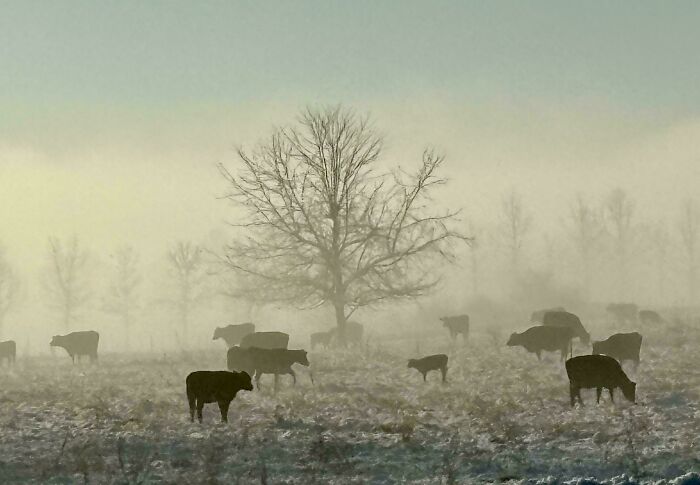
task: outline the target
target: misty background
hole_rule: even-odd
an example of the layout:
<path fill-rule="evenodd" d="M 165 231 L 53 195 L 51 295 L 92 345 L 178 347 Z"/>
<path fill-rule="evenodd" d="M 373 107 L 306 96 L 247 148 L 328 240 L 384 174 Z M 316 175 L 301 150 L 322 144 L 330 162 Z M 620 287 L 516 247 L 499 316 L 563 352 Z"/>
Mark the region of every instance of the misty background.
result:
<path fill-rule="evenodd" d="M 105 308 L 115 276 L 114 256 L 124 244 L 135 248 L 139 278 L 130 339 L 133 349 L 162 351 L 185 344 L 172 336 L 178 327 L 177 290 L 167 256 L 180 240 L 217 253 L 232 234 L 236 211 L 223 199 L 227 187 L 215 165 L 220 162 L 235 171 L 237 146 L 252 148 L 276 126 L 291 123 L 303 107 L 339 104 L 368 114 L 387 143 L 380 164 L 415 169 L 426 144 L 447 156 L 441 175 L 450 180 L 435 197 L 436 206 L 462 209 L 463 232 L 476 236 L 477 246 L 459 248 L 457 264 L 444 266 L 445 283 L 429 298 L 382 307 L 366 328 L 370 334 L 438 324 L 437 315 L 465 312 L 476 297 L 517 310 L 487 323 L 516 328 L 534 308 L 562 303 L 574 306 L 624 300 L 657 306 L 693 306 L 698 301 L 694 283 L 697 245 L 689 245 L 683 227 L 698 227 L 697 185 L 700 157 L 700 57 L 696 2 L 592 4 L 575 7 L 553 2 L 459 3 L 375 2 L 271 2 L 253 10 L 253 3 L 124 2 L 120 4 L 11 2 L 3 5 L 0 23 L 0 238 L 4 260 L 20 281 L 18 297 L 6 315 L 1 339 L 15 338 L 21 351 L 47 353 L 50 336 L 67 332 L 45 282 L 51 273 L 50 236 L 67 245 L 74 236 L 87 255 L 81 276 L 86 298 L 69 330 L 98 329 L 104 350 L 125 348 L 122 322 Z M 189 325 L 190 347 L 209 347 L 214 326 L 253 320 L 260 330 L 294 330 L 294 336 L 332 326 L 332 308 L 304 312 L 274 306 L 261 308 L 221 297 L 221 280 L 203 276 L 201 300 L 192 308 Z M 583 265 L 570 213 L 579 196 L 601 222 L 589 264 Z M 623 271 L 608 207 L 612 193 L 623 194 L 632 207 Z M 503 202 L 517 199 L 525 224 L 515 269 Z M 399 307 L 401 318 L 381 318 Z M 589 289 L 584 283 L 584 268 L 591 270 Z"/>

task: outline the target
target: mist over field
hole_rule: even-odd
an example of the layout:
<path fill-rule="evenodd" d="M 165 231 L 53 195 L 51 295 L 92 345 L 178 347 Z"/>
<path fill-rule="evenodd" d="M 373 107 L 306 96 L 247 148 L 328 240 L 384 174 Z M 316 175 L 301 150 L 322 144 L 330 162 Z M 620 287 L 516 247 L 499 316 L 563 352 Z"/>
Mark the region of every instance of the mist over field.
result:
<path fill-rule="evenodd" d="M 700 372 L 694 357 L 700 340 L 700 59 L 700 8 L 696 3 L 410 2 L 89 2 L 49 3 L 9 1 L 0 16 L 0 175 L 0 483 L 665 483 L 700 484 Z"/>

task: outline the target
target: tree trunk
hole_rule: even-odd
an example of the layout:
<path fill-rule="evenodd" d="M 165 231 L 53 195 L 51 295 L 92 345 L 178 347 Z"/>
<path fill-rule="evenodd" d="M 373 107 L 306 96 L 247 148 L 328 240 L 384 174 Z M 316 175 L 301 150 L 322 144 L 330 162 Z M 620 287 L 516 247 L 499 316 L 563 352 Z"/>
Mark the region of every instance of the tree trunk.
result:
<path fill-rule="evenodd" d="M 333 304 L 334 304 L 337 328 L 337 333 L 339 344 L 344 347 L 346 346 L 346 323 L 345 308 L 344 299 L 336 299 Z"/>

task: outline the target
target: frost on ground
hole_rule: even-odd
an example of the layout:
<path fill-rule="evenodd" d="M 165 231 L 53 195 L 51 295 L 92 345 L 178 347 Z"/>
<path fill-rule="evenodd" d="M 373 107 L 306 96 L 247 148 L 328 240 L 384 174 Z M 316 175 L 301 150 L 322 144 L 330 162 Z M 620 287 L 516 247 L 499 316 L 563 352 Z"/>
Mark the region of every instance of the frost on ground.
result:
<path fill-rule="evenodd" d="M 602 404 L 595 405 L 595 391 L 584 391 L 585 408 L 570 409 L 566 372 L 553 353 L 540 364 L 534 355 L 477 336 L 466 346 L 449 347 L 443 337 L 421 343 L 423 354 L 445 351 L 450 355 L 448 384 L 441 384 L 439 373 L 430 373 L 426 384 L 415 370 L 406 368 L 406 359 L 415 356 L 415 344 L 376 343 L 357 351 L 322 351 L 310 353 L 315 386 L 304 368 L 299 370 L 296 388 L 288 377 L 281 377 L 280 392 L 272 394 L 272 376 L 264 376 L 262 392 L 243 392 L 232 402 L 228 425 L 220 425 L 217 405 L 206 405 L 203 424 L 190 423 L 183 380 L 191 370 L 224 368 L 225 351 L 161 356 L 102 355 L 99 365 L 72 365 L 66 355 L 21 359 L 14 370 L 0 369 L 0 478 L 3 483 L 430 483 L 518 482 L 531 484 L 580 483 L 698 483 L 698 477 L 687 474 L 700 470 L 700 377 L 695 344 L 653 346 L 646 342 L 639 371 L 627 373 L 638 382 L 638 406 L 630 405 L 619 394 L 613 406 L 605 392 Z"/>

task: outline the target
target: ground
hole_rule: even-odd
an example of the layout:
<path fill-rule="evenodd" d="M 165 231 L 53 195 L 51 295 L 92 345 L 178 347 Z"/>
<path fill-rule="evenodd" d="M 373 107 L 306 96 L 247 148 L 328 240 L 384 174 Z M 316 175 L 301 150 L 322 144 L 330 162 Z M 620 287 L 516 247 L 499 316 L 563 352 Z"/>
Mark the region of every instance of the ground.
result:
<path fill-rule="evenodd" d="M 315 386 L 304 368 L 298 369 L 298 384 L 292 388 L 291 377 L 282 377 L 278 394 L 273 394 L 272 376 L 264 376 L 262 391 L 241 392 L 231 405 L 228 424 L 220 424 L 217 405 L 206 405 L 203 424 L 189 422 L 184 377 L 192 370 L 222 368 L 225 364 L 225 350 L 157 355 L 104 354 L 97 365 L 72 365 L 67 355 L 19 358 L 15 369 L 0 368 L 0 482 L 7 483 L 484 483 L 512 480 L 523 483 L 555 483 L 585 477 L 624 483 L 623 474 L 641 482 L 668 480 L 700 469 L 700 373 L 695 345 L 688 341 L 655 345 L 645 340 L 642 365 L 628 375 L 638 382 L 638 406 L 626 402 L 619 391 L 612 405 L 606 392 L 600 405 L 595 405 L 595 391 L 583 391 L 585 407 L 570 408 L 566 372 L 554 353 L 541 362 L 522 349 L 504 347 L 502 336 L 474 335 L 467 344 L 454 346 L 439 332 L 433 338 L 416 341 L 382 340 L 356 350 L 309 352 Z M 445 351 L 450 357 L 447 384 L 441 384 L 439 372 L 430 373 L 426 384 L 418 372 L 405 366 L 408 358 Z"/>

